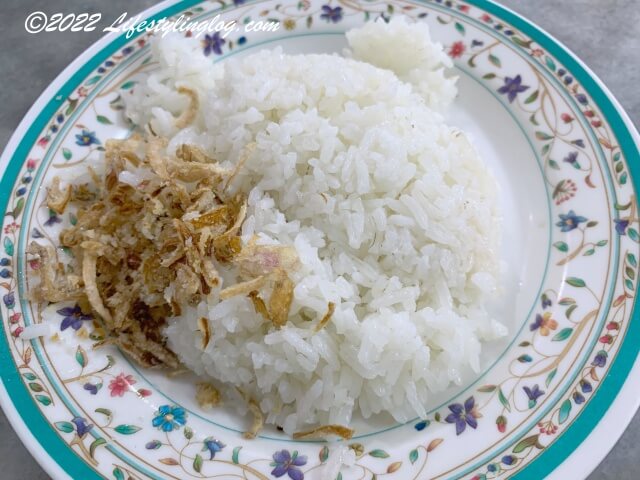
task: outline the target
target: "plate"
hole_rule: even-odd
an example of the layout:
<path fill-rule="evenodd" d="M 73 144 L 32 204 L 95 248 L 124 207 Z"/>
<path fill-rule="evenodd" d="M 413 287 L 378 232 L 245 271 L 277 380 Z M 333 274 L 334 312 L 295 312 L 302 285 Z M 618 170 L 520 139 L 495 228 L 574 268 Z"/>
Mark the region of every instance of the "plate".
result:
<path fill-rule="evenodd" d="M 346 45 L 343 32 L 366 21 L 403 14 L 425 24 L 454 60 L 460 93 L 447 121 L 467 131 L 498 180 L 505 228 L 501 257 L 506 261 L 505 301 L 500 314 L 510 328 L 509 339 L 486 350 L 482 373 L 433 398 L 427 417 L 399 425 L 383 419 L 358 420 L 356 437 L 346 443 L 356 454 L 355 464 L 336 473 L 338 479 L 510 478 L 583 477 L 600 461 L 622 432 L 638 406 L 640 369 L 636 364 L 640 321 L 635 312 L 640 234 L 636 188 L 640 174 L 639 137 L 625 113 L 598 79 L 560 43 L 515 13 L 487 0 L 447 1 L 308 0 L 205 2 L 187 0 L 166 2 L 144 13 L 143 18 L 180 17 L 234 19 L 240 24 L 254 20 L 279 21 L 278 32 L 236 32 L 225 38 L 215 37 L 218 49 L 207 49 L 211 62 L 279 45 L 291 53 L 339 51 Z M 172 378 L 136 367 L 114 348 L 91 349 L 102 332 L 72 304 L 45 306 L 29 302 L 29 273 L 40 265 L 24 253 L 30 241 L 55 244 L 58 230 L 75 219 L 71 215 L 59 216 L 45 208 L 43 187 L 55 175 L 73 175 L 99 154 L 107 138 L 126 136 L 129 128 L 121 115 L 123 93 L 134 88 L 144 72 L 153 68 L 145 32 L 128 39 L 123 36 L 106 36 L 70 65 L 37 101 L 14 134 L 0 161 L 3 221 L 0 242 L 0 310 L 3 326 L 0 401 L 15 430 L 43 467 L 53 478 L 149 478 L 328 479 L 327 467 L 341 451 L 335 443 L 294 441 L 269 428 L 251 442 L 240 435 L 251 420 L 226 410 L 202 411 L 194 400 L 195 387 L 189 377 Z M 53 323 L 56 331 L 44 338 L 24 340 L 24 327 L 44 321 Z"/>

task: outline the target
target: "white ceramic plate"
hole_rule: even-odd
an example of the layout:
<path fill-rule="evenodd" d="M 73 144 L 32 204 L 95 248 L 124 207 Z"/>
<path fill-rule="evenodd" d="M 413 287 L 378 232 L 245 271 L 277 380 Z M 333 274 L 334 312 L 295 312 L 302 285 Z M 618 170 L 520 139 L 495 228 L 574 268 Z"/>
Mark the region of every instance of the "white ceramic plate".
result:
<path fill-rule="evenodd" d="M 221 54 L 209 50 L 211 62 L 278 44 L 290 53 L 339 51 L 345 44 L 345 30 L 381 16 L 405 15 L 430 25 L 432 34 L 455 60 L 460 94 L 448 121 L 468 131 L 499 181 L 506 228 L 502 256 L 507 262 L 506 297 L 500 311 L 512 334 L 508 340 L 487 350 L 482 375 L 433 399 L 428 417 L 397 426 L 378 419 L 356 422 L 358 436 L 347 443 L 357 452 L 357 464 L 340 472 L 338 479 L 502 478 L 539 479 L 553 471 L 560 478 L 585 476 L 609 450 L 632 416 L 638 402 L 637 338 L 640 321 L 634 313 L 640 240 L 636 190 L 640 169 L 637 135 L 623 111 L 594 75 L 560 44 L 523 18 L 487 0 L 467 1 L 266 1 L 202 2 L 187 0 L 164 3 L 142 15 L 157 18 L 186 14 L 203 19 L 220 14 L 223 19 L 276 19 L 284 27 L 275 33 L 237 33 L 218 43 Z M 0 346 L 1 403 L 17 432 L 44 468 L 55 478 L 155 478 L 326 479 L 325 465 L 335 446 L 318 442 L 295 442 L 268 428 L 257 440 L 247 441 L 240 436 L 249 421 L 225 410 L 202 411 L 194 401 L 194 387 L 189 378 L 170 379 L 157 372 L 140 370 L 116 350 L 91 350 L 92 338 L 100 335 L 73 305 L 47 307 L 28 302 L 28 271 L 39 266 L 25 258 L 25 247 L 32 239 L 55 244 L 59 229 L 74 218 L 57 216 L 43 206 L 42 186 L 54 175 L 70 175 L 98 155 L 106 138 L 124 136 L 128 131 L 121 114 L 119 95 L 134 87 L 150 56 L 145 36 L 128 39 L 110 36 L 97 43 L 64 71 L 35 104 L 13 136 L 0 161 L 3 222 L 0 243 L 0 304 L 4 333 Z M 44 320 L 57 324 L 57 341 L 47 338 L 25 341 L 20 337 L 25 326 Z M 477 416 L 477 429 L 466 417 Z"/>

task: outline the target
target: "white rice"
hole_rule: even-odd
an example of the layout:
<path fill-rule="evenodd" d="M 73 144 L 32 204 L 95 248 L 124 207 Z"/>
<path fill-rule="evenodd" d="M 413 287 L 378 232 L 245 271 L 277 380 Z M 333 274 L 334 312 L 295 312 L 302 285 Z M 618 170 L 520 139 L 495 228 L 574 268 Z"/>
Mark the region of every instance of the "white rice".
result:
<path fill-rule="evenodd" d="M 498 284 L 499 219 L 496 213 L 496 185 L 479 156 L 461 132 L 446 125 L 440 112 L 456 95 L 455 80 L 444 76 L 444 68 L 452 65 L 440 45 L 431 42 L 426 24 L 410 25 L 401 18 L 388 23 L 372 23 L 348 33 L 352 59 L 334 55 L 287 55 L 278 49 L 214 64 L 203 55 L 198 41 L 177 37 L 156 38 L 151 45 L 159 66 L 126 100 L 128 116 L 139 125 L 151 124 L 154 132 L 170 138 L 169 150 L 185 142 L 199 145 L 214 157 L 231 166 L 246 145 L 255 141 L 256 151 L 241 169 L 233 187 L 248 195 L 249 208 L 242 232 L 244 242 L 256 233 L 264 244 L 294 245 L 303 267 L 291 276 L 297 285 L 288 324 L 278 331 L 265 322 L 246 297 L 237 297 L 219 302 L 217 290 L 195 308 L 189 306 L 166 330 L 170 346 L 187 366 L 199 374 L 236 386 L 257 399 L 269 422 L 282 426 L 287 434 L 321 424 L 349 424 L 355 411 L 366 417 L 386 411 L 400 422 L 425 414 L 431 393 L 460 382 L 464 371 L 478 370 L 481 342 L 503 336 L 507 330 L 487 313 L 485 305 Z M 178 132 L 173 119 L 187 106 L 188 98 L 175 92 L 179 85 L 194 88 L 202 99 L 195 124 Z M 201 316 L 208 317 L 213 338 L 203 352 L 197 322 Z M 312 329 L 327 310 L 328 301 L 337 305 L 331 322 L 317 334 Z M 226 285 L 236 282 L 235 274 L 221 268 Z"/>

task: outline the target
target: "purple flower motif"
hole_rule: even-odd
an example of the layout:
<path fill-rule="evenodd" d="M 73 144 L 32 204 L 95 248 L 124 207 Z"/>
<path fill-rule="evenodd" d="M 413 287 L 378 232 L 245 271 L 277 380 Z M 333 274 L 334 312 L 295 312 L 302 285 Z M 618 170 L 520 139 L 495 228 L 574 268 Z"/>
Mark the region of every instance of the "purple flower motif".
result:
<path fill-rule="evenodd" d="M 93 425 L 88 425 L 86 420 L 81 417 L 74 417 L 71 421 L 76 427 L 77 436 L 81 439 L 93 428 Z"/>
<path fill-rule="evenodd" d="M 244 4 L 247 1 L 245 0 L 233 0 L 234 5 L 237 6 Z"/>
<path fill-rule="evenodd" d="M 474 40 L 476 39 L 472 40 L 471 45 L 472 48 L 479 47 L 485 44 L 483 43 L 485 42 L 478 40 Z"/>
<path fill-rule="evenodd" d="M 298 467 L 304 466 L 307 462 L 307 456 L 298 456 L 298 452 L 294 450 L 291 455 L 288 450 L 282 450 L 273 454 L 273 462 L 269 465 L 275 467 L 270 474 L 277 478 L 278 478 L 288 474 L 289 478 L 293 480 L 303 480 L 304 476 L 303 472 Z"/>
<path fill-rule="evenodd" d="M 98 391 L 99 387 L 96 385 L 89 382 L 88 382 L 83 385 L 83 388 L 88 391 L 93 395 L 96 395 Z"/>
<path fill-rule="evenodd" d="M 585 399 L 585 397 L 581 394 L 579 392 L 575 391 L 572 396 L 573 396 L 573 399 L 577 406 L 578 405 L 584 403 Z"/>
<path fill-rule="evenodd" d="M 76 144 L 80 146 L 89 146 L 93 144 L 99 145 L 101 143 L 96 136 L 96 132 L 83 129 L 81 134 L 76 134 Z"/>
<path fill-rule="evenodd" d="M 218 55 L 222 55 L 222 46 L 226 43 L 225 39 L 221 37 L 219 32 L 216 32 L 212 35 L 206 34 L 204 40 L 203 38 L 202 43 L 204 50 L 204 55 L 209 56 L 213 52 Z"/>
<path fill-rule="evenodd" d="M 571 151 L 563 160 L 563 161 L 572 165 L 572 166 L 576 166 L 578 153 L 577 151 Z"/>
<path fill-rule="evenodd" d="M 15 305 L 15 297 L 14 292 L 9 292 L 3 296 L 3 302 L 7 308 L 12 309 Z"/>
<path fill-rule="evenodd" d="M 32 233 L 32 237 L 35 238 L 43 238 L 43 234 L 36 228 L 33 228 Z"/>
<path fill-rule="evenodd" d="M 49 217 L 44 223 L 44 225 L 48 227 L 52 226 L 57 223 L 61 223 L 62 221 L 58 215 L 52 210 L 49 210 Z"/>
<path fill-rule="evenodd" d="M 162 444 L 160 441 L 156 440 L 153 440 L 145 444 L 145 448 L 149 450 L 154 450 L 159 448 L 163 445 Z"/>
<path fill-rule="evenodd" d="M 626 230 L 630 223 L 628 219 L 614 219 L 615 228 L 616 232 L 620 235 L 624 235 L 626 234 Z"/>
<path fill-rule="evenodd" d="M 64 317 L 61 323 L 60 330 L 63 331 L 70 327 L 74 330 L 79 330 L 82 326 L 82 322 L 85 321 L 91 320 L 94 318 L 90 315 L 83 314 L 80 307 L 77 304 L 73 307 L 66 307 L 56 311 L 58 314 Z"/>
<path fill-rule="evenodd" d="M 522 79 L 520 75 L 513 78 L 507 77 L 505 79 L 505 84 L 498 89 L 498 93 L 502 94 L 506 94 L 510 103 L 514 101 L 518 93 L 523 92 L 529 88 L 529 86 L 522 85 Z"/>
<path fill-rule="evenodd" d="M 502 463 L 509 466 L 516 462 L 517 458 L 516 457 L 511 455 L 507 455 L 502 458 Z"/>
<path fill-rule="evenodd" d="M 464 402 L 464 406 L 457 403 L 449 405 L 448 407 L 451 412 L 444 420 L 448 423 L 455 423 L 456 427 L 456 434 L 459 435 L 464 432 L 467 425 L 475 429 L 477 428 L 477 420 L 475 420 L 481 416 L 476 410 L 474 397 L 470 397 Z"/>
<path fill-rule="evenodd" d="M 593 388 L 591 384 L 588 380 L 584 379 L 583 379 L 579 382 L 582 392 L 584 393 L 588 393 L 592 392 Z"/>
<path fill-rule="evenodd" d="M 216 453 L 221 451 L 226 445 L 212 437 L 207 437 L 204 441 L 202 450 L 203 452 L 208 450 L 210 453 L 210 461 L 214 458 Z"/>
<path fill-rule="evenodd" d="M 583 94 L 578 94 L 577 93 L 576 98 L 580 104 L 585 105 L 588 103 L 587 97 Z"/>
<path fill-rule="evenodd" d="M 552 306 L 552 302 L 547 295 L 548 294 L 543 293 L 541 297 L 541 300 L 542 308 L 545 309 Z"/>
<path fill-rule="evenodd" d="M 343 11 L 342 7 L 338 6 L 338 7 L 333 8 L 329 5 L 323 5 L 322 8 L 322 13 L 320 17 L 330 23 L 338 23 L 342 19 Z"/>
<path fill-rule="evenodd" d="M 579 224 L 587 221 L 587 218 L 580 216 L 576 215 L 574 211 L 570 210 L 567 214 L 559 214 L 560 221 L 556 223 L 556 226 L 560 227 L 561 232 L 568 232 L 573 230 L 578 227 Z"/>
<path fill-rule="evenodd" d="M 531 388 L 524 386 L 523 388 L 529 400 L 528 404 L 529 408 L 533 408 L 536 404 L 539 397 L 545 394 L 545 392 L 540 390 L 538 384 L 536 384 Z"/>
<path fill-rule="evenodd" d="M 605 367 L 608 355 L 608 354 L 605 350 L 601 350 L 595 356 L 593 362 L 592 360 L 592 365 L 596 367 Z"/>

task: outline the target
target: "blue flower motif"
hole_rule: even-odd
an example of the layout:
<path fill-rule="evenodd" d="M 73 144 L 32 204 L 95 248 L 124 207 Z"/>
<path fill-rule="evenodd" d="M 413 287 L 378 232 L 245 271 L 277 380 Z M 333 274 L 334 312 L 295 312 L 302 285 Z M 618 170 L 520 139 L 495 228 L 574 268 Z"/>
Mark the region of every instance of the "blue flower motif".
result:
<path fill-rule="evenodd" d="M 93 395 L 96 395 L 99 389 L 99 387 L 98 385 L 88 382 L 83 385 L 84 390 L 88 391 L 89 392 Z"/>
<path fill-rule="evenodd" d="M 8 292 L 10 293 L 4 295 L 3 298 L 3 302 L 7 308 L 12 309 L 15 305 L 15 297 L 14 292 Z"/>
<path fill-rule="evenodd" d="M 582 392 L 586 394 L 592 392 L 593 388 L 591 383 L 587 380 L 586 379 L 583 379 L 579 382 Z"/>
<path fill-rule="evenodd" d="M 60 330 L 63 331 L 70 327 L 74 330 L 79 330 L 82 326 L 82 322 L 94 319 L 91 315 L 87 315 L 82 313 L 80 306 L 76 304 L 75 306 L 71 307 L 65 307 L 56 311 L 58 314 L 64 317 L 61 323 Z"/>
<path fill-rule="evenodd" d="M 573 399 L 577 406 L 578 405 L 584 403 L 585 399 L 585 397 L 577 391 L 573 393 Z"/>
<path fill-rule="evenodd" d="M 222 46 L 226 43 L 225 39 L 221 37 L 219 32 L 216 32 L 212 35 L 205 34 L 205 37 L 202 41 L 202 45 L 204 49 L 204 55 L 209 56 L 213 52 L 218 55 L 222 55 Z"/>
<path fill-rule="evenodd" d="M 476 39 L 472 40 L 471 45 L 472 48 L 476 47 L 480 47 L 480 46 L 484 45 L 484 43 L 483 41 L 475 40 Z"/>
<path fill-rule="evenodd" d="M 574 211 L 570 210 L 567 214 L 559 214 L 560 221 L 556 223 L 556 226 L 560 227 L 561 232 L 568 232 L 573 230 L 578 227 L 579 224 L 587 221 L 586 217 L 576 215 Z"/>
<path fill-rule="evenodd" d="M 152 425 L 160 429 L 165 432 L 170 432 L 178 429 L 186 424 L 186 413 L 184 409 L 177 406 L 164 405 L 159 407 L 157 414 L 152 421 Z"/>
<path fill-rule="evenodd" d="M 220 452 L 226 445 L 212 437 L 207 437 L 204 441 L 202 450 L 203 452 L 208 450 L 210 453 L 210 461 L 214 458 L 216 453 Z"/>
<path fill-rule="evenodd" d="M 277 478 L 281 477 L 286 474 L 288 474 L 289 478 L 293 480 L 304 480 L 304 474 L 298 467 L 304 466 L 307 462 L 307 456 L 299 456 L 297 451 L 293 451 L 291 455 L 288 450 L 282 450 L 273 454 L 273 461 L 270 465 L 276 468 L 272 470 L 271 474 Z"/>
<path fill-rule="evenodd" d="M 237 6 L 244 4 L 247 1 L 245 0 L 233 0 L 234 5 Z"/>
<path fill-rule="evenodd" d="M 421 431 L 423 430 L 430 425 L 430 421 L 428 420 L 423 420 L 414 425 L 414 427 L 417 431 Z"/>
<path fill-rule="evenodd" d="M 32 237 L 35 238 L 43 238 L 44 235 L 36 228 L 35 227 L 32 231 Z"/>
<path fill-rule="evenodd" d="M 70 421 L 75 425 L 77 434 L 81 439 L 93 428 L 93 425 L 88 425 L 86 420 L 81 417 L 75 417 Z"/>
<path fill-rule="evenodd" d="M 80 146 L 89 146 L 93 144 L 100 145 L 100 142 L 96 136 L 95 132 L 86 130 L 83 129 L 81 134 L 76 134 L 76 144 Z"/>
<path fill-rule="evenodd" d="M 342 19 L 343 11 L 342 7 L 338 6 L 333 8 L 329 5 L 322 5 L 322 12 L 324 12 L 320 15 L 321 19 L 322 19 L 330 23 L 338 23 Z"/>
<path fill-rule="evenodd" d="M 517 459 L 516 457 L 511 455 L 507 455 L 502 458 L 502 463 L 509 466 L 515 463 Z"/>
<path fill-rule="evenodd" d="M 49 217 L 44 223 L 44 225 L 48 227 L 52 226 L 57 223 L 61 223 L 62 221 L 60 217 L 52 210 L 49 210 Z"/>
<path fill-rule="evenodd" d="M 620 235 L 624 235 L 626 234 L 626 230 L 630 223 L 628 219 L 614 219 L 615 228 L 616 232 Z"/>
<path fill-rule="evenodd" d="M 520 75 L 515 76 L 514 78 L 506 77 L 504 81 L 506 83 L 498 89 L 498 93 L 502 94 L 506 94 L 510 103 L 514 101 L 517 95 L 518 94 L 527 90 L 529 86 L 522 85 L 522 79 Z"/>
<path fill-rule="evenodd" d="M 0 277 L 5 278 L 9 278 L 12 276 L 12 272 L 9 270 L 5 268 L 1 270 L 0 271 Z"/>
<path fill-rule="evenodd" d="M 159 448 L 163 445 L 162 444 L 160 441 L 156 440 L 153 440 L 145 444 L 145 448 L 149 450 L 154 450 Z"/>
<path fill-rule="evenodd" d="M 608 355 L 608 354 L 605 350 L 601 350 L 595 356 L 593 362 L 592 360 L 592 365 L 596 367 L 605 367 Z"/>
<path fill-rule="evenodd" d="M 563 160 L 563 161 L 570 164 L 574 167 L 576 165 L 577 161 L 578 152 L 576 151 L 571 151 Z"/>
<path fill-rule="evenodd" d="M 493 463 L 492 463 L 487 466 L 487 470 L 492 473 L 496 472 L 498 470 L 499 466 Z"/>
<path fill-rule="evenodd" d="M 588 104 L 588 100 L 585 94 L 577 94 L 576 97 L 577 101 L 583 105 L 587 105 Z"/>
<path fill-rule="evenodd" d="M 545 309 L 552 306 L 552 302 L 549 298 L 547 294 L 543 293 L 541 297 L 541 300 L 542 308 Z"/>
<path fill-rule="evenodd" d="M 536 384 L 531 388 L 527 387 L 529 386 L 524 386 L 523 389 L 527 396 L 529 400 L 528 404 L 529 408 L 535 407 L 538 398 L 545 394 L 545 392 L 540 390 L 538 384 Z"/>
<path fill-rule="evenodd" d="M 480 415 L 476 410 L 474 397 L 472 396 L 467 399 L 464 403 L 464 406 L 458 403 L 449 405 L 448 407 L 451 412 L 444 420 L 448 423 L 454 423 L 456 426 L 456 434 L 459 435 L 464 432 L 467 425 L 475 429 L 477 428 L 477 419 Z"/>
<path fill-rule="evenodd" d="M 9 258 L 3 258 L 1 259 L 0 260 L 0 266 L 7 266 L 11 264 L 11 262 Z"/>

